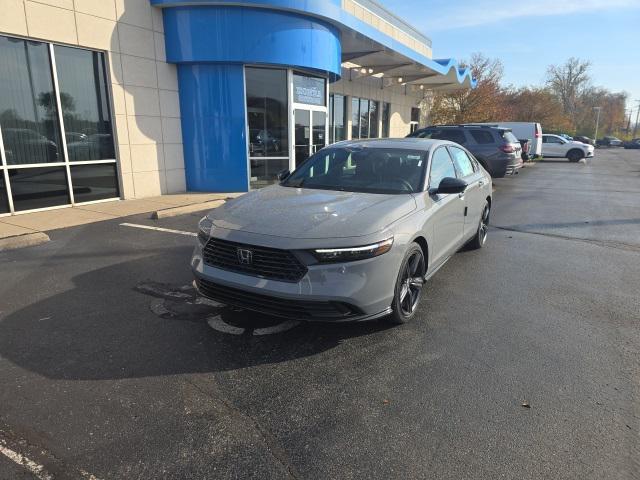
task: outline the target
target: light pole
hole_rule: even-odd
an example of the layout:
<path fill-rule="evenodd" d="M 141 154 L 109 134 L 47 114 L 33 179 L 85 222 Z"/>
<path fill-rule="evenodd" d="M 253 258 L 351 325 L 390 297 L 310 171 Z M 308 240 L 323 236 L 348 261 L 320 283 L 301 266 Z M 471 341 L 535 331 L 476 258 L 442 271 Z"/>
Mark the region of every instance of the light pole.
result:
<path fill-rule="evenodd" d="M 595 109 L 597 112 L 596 124 L 595 129 L 594 142 L 598 143 L 597 142 L 597 138 L 599 125 L 600 112 L 602 107 L 594 107 L 594 111 Z"/>
<path fill-rule="evenodd" d="M 638 124 L 640 119 L 640 99 L 636 100 L 636 101 L 638 104 L 638 109 L 636 117 L 636 122 L 634 126 L 634 130 L 632 138 L 636 138 L 636 132 L 638 128 Z"/>

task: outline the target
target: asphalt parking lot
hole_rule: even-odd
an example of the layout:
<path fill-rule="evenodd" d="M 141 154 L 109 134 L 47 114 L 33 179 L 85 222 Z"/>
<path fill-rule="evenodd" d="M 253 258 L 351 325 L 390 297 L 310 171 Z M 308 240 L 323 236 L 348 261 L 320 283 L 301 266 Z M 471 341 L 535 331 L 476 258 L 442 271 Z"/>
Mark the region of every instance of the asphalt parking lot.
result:
<path fill-rule="evenodd" d="M 489 244 L 481 251 L 461 251 L 430 280 L 416 321 L 394 328 L 380 322 L 350 325 L 288 324 L 198 301 L 192 289 L 189 263 L 194 237 L 184 234 L 119 225 L 124 222 L 194 233 L 198 214 L 156 221 L 140 216 L 51 232 L 51 243 L 0 254 L 0 479 L 18 478 L 375 479 L 437 478 L 442 479 L 631 479 L 640 477 L 640 150 L 599 150 L 590 162 L 544 161 L 513 177 L 497 180 Z M 29 469 L 15 464 L 15 453 L 31 460 Z"/>

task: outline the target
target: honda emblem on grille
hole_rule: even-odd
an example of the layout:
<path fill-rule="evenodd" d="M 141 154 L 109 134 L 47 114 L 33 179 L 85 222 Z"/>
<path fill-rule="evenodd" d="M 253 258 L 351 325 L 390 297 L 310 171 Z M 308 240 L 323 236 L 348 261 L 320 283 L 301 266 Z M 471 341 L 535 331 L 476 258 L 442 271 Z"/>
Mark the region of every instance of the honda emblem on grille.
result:
<path fill-rule="evenodd" d="M 237 250 L 237 254 L 238 260 L 241 265 L 251 265 L 252 263 L 253 257 L 253 253 L 251 250 L 239 248 Z"/>

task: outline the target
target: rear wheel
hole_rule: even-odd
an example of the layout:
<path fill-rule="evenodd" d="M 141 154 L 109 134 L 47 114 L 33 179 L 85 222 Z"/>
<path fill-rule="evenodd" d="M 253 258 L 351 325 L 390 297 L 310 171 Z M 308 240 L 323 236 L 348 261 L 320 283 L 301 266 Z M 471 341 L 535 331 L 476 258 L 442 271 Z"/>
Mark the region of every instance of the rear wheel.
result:
<path fill-rule="evenodd" d="M 584 158 L 584 154 L 581 150 L 575 149 L 568 152 L 567 157 L 571 162 L 577 162 L 583 158 Z"/>
<path fill-rule="evenodd" d="M 408 249 L 403 260 L 398 277 L 396 282 L 392 307 L 392 312 L 387 320 L 394 324 L 401 324 L 405 323 L 414 317 L 420 300 L 422 288 L 424 284 L 424 277 L 426 273 L 426 263 L 424 255 L 421 248 L 418 244 L 414 243 Z"/>

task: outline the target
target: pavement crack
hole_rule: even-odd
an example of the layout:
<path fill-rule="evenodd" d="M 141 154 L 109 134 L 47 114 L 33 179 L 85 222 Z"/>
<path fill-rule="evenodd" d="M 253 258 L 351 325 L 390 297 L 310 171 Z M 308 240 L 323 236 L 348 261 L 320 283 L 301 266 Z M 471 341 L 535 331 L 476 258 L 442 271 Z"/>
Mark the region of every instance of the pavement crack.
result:
<path fill-rule="evenodd" d="M 526 234 L 536 235 L 554 238 L 591 244 L 607 248 L 636 252 L 640 252 L 640 245 L 635 245 L 612 241 L 596 240 L 551 233 L 533 231 L 501 226 L 491 225 L 491 227 L 496 229 Z"/>
<path fill-rule="evenodd" d="M 191 379 L 186 378 L 183 380 L 191 385 L 204 395 L 216 401 L 220 404 L 234 417 L 242 421 L 249 422 L 260 435 L 273 458 L 285 469 L 288 474 L 288 478 L 295 480 L 299 480 L 303 478 L 296 469 L 294 465 L 292 465 L 286 452 L 280 445 L 276 437 L 261 425 L 259 421 L 250 414 L 240 409 L 228 400 L 214 393 L 208 388 Z"/>

